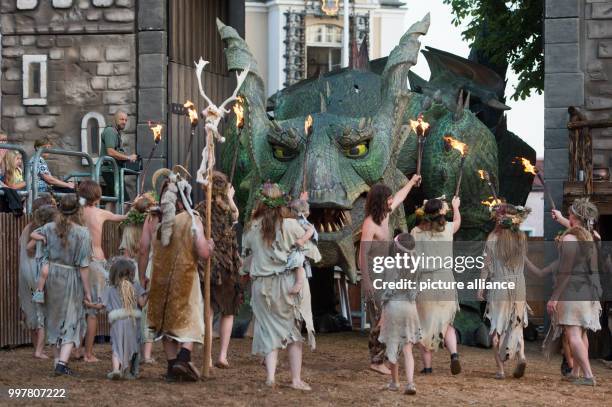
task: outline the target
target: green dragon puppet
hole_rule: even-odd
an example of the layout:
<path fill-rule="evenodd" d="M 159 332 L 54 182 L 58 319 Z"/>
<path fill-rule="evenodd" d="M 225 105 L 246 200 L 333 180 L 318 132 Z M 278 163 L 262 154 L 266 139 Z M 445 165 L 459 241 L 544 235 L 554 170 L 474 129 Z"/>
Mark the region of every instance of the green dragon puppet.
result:
<path fill-rule="evenodd" d="M 425 139 L 422 167 L 422 184 L 417 199 L 454 195 L 461 157 L 457 150 L 447 148 L 444 137 L 449 136 L 468 145 L 460 193 L 462 201 L 462 227 L 457 239 L 475 241 L 484 240 L 491 227 L 488 208 L 481 203 L 492 194 L 478 174 L 478 170 L 486 170 L 494 180 L 499 180 L 498 141 L 493 133 L 469 108 L 480 103 L 500 110 L 508 108 L 496 98 L 496 83 L 503 82 L 495 72 L 478 65 L 477 73 L 472 72 L 473 62 L 432 49 L 425 52 L 432 69 L 432 79 L 428 82 L 411 73 L 409 69 L 416 64 L 420 49 L 419 37 L 427 33 L 431 18 L 427 16 L 408 30 L 387 58 L 365 64 L 365 69 L 348 68 L 300 82 L 277 93 L 267 100 L 257 64 L 246 43 L 233 28 L 217 22 L 220 34 L 226 45 L 226 56 L 229 70 L 242 70 L 250 66 L 250 71 L 240 90 L 244 103 L 244 128 L 239 132 L 235 126 L 226 126 L 221 165 L 228 173 L 236 151 L 239 163 L 235 179 L 241 187 L 243 213 L 250 213 L 257 188 L 266 180 L 279 183 L 287 192 L 296 197 L 304 190 L 308 192 L 311 210 L 310 220 L 319 231 L 319 247 L 324 259 L 316 266 L 322 268 L 340 266 L 353 282 L 357 280 L 356 249 L 364 216 L 365 197 L 371 185 L 382 181 L 395 191 L 405 184 L 408 175 L 415 173 L 417 160 L 417 138 L 409 123 L 421 114 L 431 127 Z M 414 199 L 395 212 L 390 219 L 390 230 L 406 230 L 418 201 Z M 508 201 L 525 201 L 527 194 L 523 192 Z M 409 75 L 412 83 L 412 92 L 408 87 Z M 454 68 L 442 69 L 445 64 Z M 487 81 L 477 79 L 489 76 Z"/>

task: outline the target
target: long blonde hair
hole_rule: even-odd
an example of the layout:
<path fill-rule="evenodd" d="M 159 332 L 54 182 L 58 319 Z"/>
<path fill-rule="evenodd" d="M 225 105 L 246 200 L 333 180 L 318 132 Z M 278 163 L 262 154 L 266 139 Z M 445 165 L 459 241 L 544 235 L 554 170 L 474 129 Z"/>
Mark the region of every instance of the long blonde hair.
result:
<path fill-rule="evenodd" d="M 109 279 L 110 285 L 116 288 L 119 293 L 123 307 L 127 310 L 132 310 L 137 308 L 137 302 L 136 293 L 133 284 L 134 281 L 136 268 L 134 262 L 130 259 L 126 257 L 119 257 L 114 259 L 109 273 Z M 133 314 L 131 317 L 134 322 L 135 319 Z"/>
<path fill-rule="evenodd" d="M 4 156 L 2 160 L 5 174 L 5 180 L 8 185 L 16 184 L 17 174 L 21 169 L 16 163 L 17 159 L 20 155 L 19 151 L 12 150 L 8 150 Z"/>
<path fill-rule="evenodd" d="M 519 225 L 523 218 L 519 214 L 519 210 L 514 205 L 508 204 L 501 204 L 496 207 L 496 226 L 494 232 L 496 236 L 495 251 L 496 255 L 499 260 L 510 268 L 515 268 L 521 265 L 525 257 L 527 246 L 527 238 L 525 233 L 519 229 Z"/>

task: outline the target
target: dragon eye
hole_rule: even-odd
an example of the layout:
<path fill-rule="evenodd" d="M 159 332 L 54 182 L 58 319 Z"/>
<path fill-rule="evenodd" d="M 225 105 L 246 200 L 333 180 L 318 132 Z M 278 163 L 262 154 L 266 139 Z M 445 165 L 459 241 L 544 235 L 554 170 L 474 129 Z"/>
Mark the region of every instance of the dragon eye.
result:
<path fill-rule="evenodd" d="M 288 161 L 296 157 L 296 152 L 286 147 L 281 146 L 277 145 L 272 145 L 273 152 L 274 158 L 275 158 L 280 161 Z"/>
<path fill-rule="evenodd" d="M 344 150 L 344 154 L 349 158 L 361 158 L 365 156 L 368 152 L 368 144 L 369 143 L 365 142 L 349 147 Z"/>

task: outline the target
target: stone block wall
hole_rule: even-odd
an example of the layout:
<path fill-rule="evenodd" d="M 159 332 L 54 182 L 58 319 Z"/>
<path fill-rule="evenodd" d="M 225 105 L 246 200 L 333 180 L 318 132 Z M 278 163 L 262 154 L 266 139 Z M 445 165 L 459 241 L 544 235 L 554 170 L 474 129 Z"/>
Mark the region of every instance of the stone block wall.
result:
<path fill-rule="evenodd" d="M 107 124 L 112 123 L 112 117 L 117 110 L 128 112 L 128 123 L 124 138 L 126 147 L 131 151 L 136 151 L 137 85 L 137 58 L 136 7 L 135 0 L 18 0 L 14 1 L 2 1 L 0 8 L 0 21 L 2 33 L 2 102 L 1 127 L 8 132 L 10 140 L 24 145 L 29 152 L 33 151 L 32 141 L 44 135 L 50 135 L 58 148 L 81 151 L 81 123 L 84 116 L 91 111 L 103 116 Z M 47 55 L 47 105 L 35 106 L 24 106 L 22 99 L 22 55 Z M 82 171 L 81 161 L 77 159 L 66 160 L 51 156 L 49 161 L 53 172 L 59 175 L 75 170 Z"/>
<path fill-rule="evenodd" d="M 545 43 L 544 53 L 545 57 L 545 136 L 544 175 L 557 207 L 561 207 L 563 200 L 563 183 L 568 177 L 568 136 L 567 123 L 569 119 L 567 110 L 568 106 L 583 106 L 585 98 L 585 78 L 581 54 L 581 33 L 583 29 L 582 13 L 583 9 L 583 0 L 546 0 L 544 37 Z M 549 201 L 545 200 L 544 227 L 544 234 L 547 239 L 553 238 L 559 229 L 557 224 L 551 221 Z"/>
<path fill-rule="evenodd" d="M 585 109 L 590 119 L 612 118 L 612 1 L 608 0 L 604 1 L 587 0 L 584 6 L 584 16 L 586 28 L 583 34 L 583 49 L 586 69 L 585 84 L 585 90 L 586 98 Z M 592 129 L 593 139 L 593 163 L 595 167 L 612 167 L 612 129 Z"/>

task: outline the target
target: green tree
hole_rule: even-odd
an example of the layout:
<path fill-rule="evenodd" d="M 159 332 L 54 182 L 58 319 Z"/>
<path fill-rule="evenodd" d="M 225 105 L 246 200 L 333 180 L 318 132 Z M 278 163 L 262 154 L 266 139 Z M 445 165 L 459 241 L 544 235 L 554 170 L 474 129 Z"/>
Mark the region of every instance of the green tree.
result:
<path fill-rule="evenodd" d="M 488 61 L 488 65 L 505 78 L 508 67 L 518 74 L 519 81 L 512 96 L 513 100 L 524 99 L 530 96 L 532 89 L 540 95 L 544 87 L 543 25 L 544 17 L 544 0 L 444 0 L 444 4 L 450 4 L 454 15 L 453 23 L 457 26 L 463 22 L 468 21 L 467 29 L 462 33 L 464 40 L 471 42 L 471 49 Z"/>

